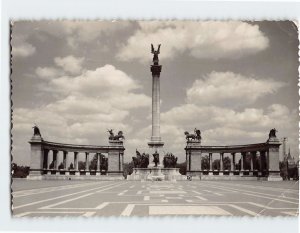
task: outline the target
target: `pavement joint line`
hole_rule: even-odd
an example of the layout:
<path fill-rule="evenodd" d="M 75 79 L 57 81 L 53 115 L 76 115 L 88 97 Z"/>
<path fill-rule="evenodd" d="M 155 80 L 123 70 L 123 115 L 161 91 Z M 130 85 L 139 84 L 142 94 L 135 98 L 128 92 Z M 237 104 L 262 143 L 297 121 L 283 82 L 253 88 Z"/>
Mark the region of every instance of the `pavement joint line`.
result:
<path fill-rule="evenodd" d="M 91 191 L 96 190 L 104 187 L 98 187 L 96 188 L 90 189 L 81 191 L 74 193 L 64 195 L 55 197 L 53 198 L 46 199 L 38 201 L 25 204 L 18 206 L 13 206 L 12 208 L 13 210 L 29 206 L 39 204 L 41 203 L 50 201 L 55 200 L 62 198 L 67 197 L 78 194 Z M 112 184 L 104 186 L 105 187 L 113 185 Z"/>
<path fill-rule="evenodd" d="M 134 204 L 128 204 L 125 208 L 121 214 L 121 216 L 130 216 L 135 206 Z"/>
<path fill-rule="evenodd" d="M 79 188 L 91 185 L 92 184 L 97 184 L 96 182 L 92 182 L 94 183 L 82 184 L 72 185 L 62 186 L 47 188 L 36 189 L 26 190 L 18 191 L 14 192 L 13 190 L 13 197 L 15 198 L 32 195 L 38 194 L 42 194 L 44 193 L 57 191 L 66 190 L 74 188 Z M 24 194 L 19 194 L 20 192 L 24 192 Z M 105 183 L 107 183 L 106 181 Z"/>
<path fill-rule="evenodd" d="M 224 183 L 227 185 L 232 186 L 239 186 L 237 187 L 241 186 L 258 189 L 262 189 L 264 190 L 269 189 L 267 190 L 272 190 L 280 192 L 293 192 L 297 194 L 298 194 L 298 191 L 297 190 L 289 189 L 277 188 L 265 186 L 264 187 L 260 186 L 249 185 L 243 184 L 237 184 L 239 185 L 230 183 L 227 182 L 222 183 L 216 181 L 215 183 L 224 185 Z M 212 184 L 211 181 L 210 183 Z"/>
<path fill-rule="evenodd" d="M 96 209 L 100 210 L 101 209 L 102 209 L 111 203 L 107 202 L 103 202 L 103 203 L 97 206 Z"/>
<path fill-rule="evenodd" d="M 265 195 L 274 197 L 278 197 L 278 195 L 269 194 L 257 192 L 245 190 L 243 188 L 243 190 L 231 188 L 223 187 L 225 186 L 221 186 L 215 187 L 217 186 L 211 186 L 210 184 L 210 187 L 223 190 L 232 191 L 239 191 L 237 192 L 242 193 L 243 191 L 243 193 L 247 192 L 250 193 L 254 193 L 259 194 L 265 196 Z M 287 197 L 283 197 L 287 199 L 300 200 L 297 198 Z M 205 189 L 204 191 L 206 191 Z"/>
<path fill-rule="evenodd" d="M 294 202 L 286 200 L 275 198 L 267 197 L 260 195 L 251 194 L 247 193 L 242 193 L 245 195 L 253 196 L 267 199 L 271 200 L 275 201 L 274 200 L 282 202 L 290 203 L 294 204 L 298 204 L 298 202 Z"/>
<path fill-rule="evenodd" d="M 98 193 L 102 191 L 117 187 L 122 185 L 122 183 L 117 183 L 119 184 L 115 184 L 111 186 L 100 190 L 96 192 L 90 193 L 74 198 L 66 200 L 56 203 L 46 206 L 39 208 L 40 209 L 50 209 L 54 206 L 56 206 L 70 202 L 76 200 L 80 199 L 84 197 L 92 195 L 96 193 Z"/>
<path fill-rule="evenodd" d="M 199 196 L 194 196 L 197 198 L 204 201 L 207 201 L 207 199 L 203 197 Z"/>
<path fill-rule="evenodd" d="M 236 209 L 248 214 L 252 216 L 258 217 L 259 215 L 259 214 L 249 210 L 233 204 L 229 204 L 228 206 L 229 206 Z"/>
<path fill-rule="evenodd" d="M 83 217 L 90 217 L 96 214 L 96 212 L 86 212 L 86 213 L 81 216 Z"/>

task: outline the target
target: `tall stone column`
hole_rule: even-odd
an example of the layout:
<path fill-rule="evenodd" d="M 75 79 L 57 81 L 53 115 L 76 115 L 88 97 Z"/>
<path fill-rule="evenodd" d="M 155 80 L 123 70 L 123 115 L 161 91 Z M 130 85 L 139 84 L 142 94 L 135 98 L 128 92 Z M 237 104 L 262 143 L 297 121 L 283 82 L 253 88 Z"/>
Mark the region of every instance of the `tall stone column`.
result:
<path fill-rule="evenodd" d="M 47 167 L 48 171 L 50 168 L 50 164 L 52 163 L 53 159 L 53 151 L 51 151 L 51 159 L 50 156 L 50 149 L 48 152 L 48 159 L 47 164 L 48 162 Z M 49 170 L 47 174 L 51 174 L 51 170 L 50 172 Z"/>
<path fill-rule="evenodd" d="M 229 174 L 232 175 L 234 175 L 235 167 L 235 153 L 231 153 L 232 156 L 231 161 L 231 170 Z"/>
<path fill-rule="evenodd" d="M 223 159 L 224 153 L 220 153 L 220 168 L 219 175 L 223 175 L 224 168 L 223 165 Z"/>
<path fill-rule="evenodd" d="M 160 46 L 156 52 L 152 44 L 152 52 L 154 55 L 153 60 L 153 64 L 151 65 L 152 81 L 152 134 L 150 142 L 148 142 L 148 146 L 154 150 L 153 152 L 157 151 L 158 152 L 163 147 L 164 143 L 161 139 L 160 132 L 160 75 L 162 67 L 159 63 L 158 55 L 160 52 Z"/>

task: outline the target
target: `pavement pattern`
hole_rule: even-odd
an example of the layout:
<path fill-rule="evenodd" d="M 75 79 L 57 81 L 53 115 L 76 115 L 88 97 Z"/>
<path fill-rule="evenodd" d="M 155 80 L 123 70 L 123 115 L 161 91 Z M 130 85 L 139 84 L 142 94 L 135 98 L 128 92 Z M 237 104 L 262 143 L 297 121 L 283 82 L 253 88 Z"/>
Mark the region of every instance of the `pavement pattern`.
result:
<path fill-rule="evenodd" d="M 197 216 L 205 215 L 216 216 L 250 216 L 254 217 L 263 216 L 298 216 L 299 211 L 299 186 L 298 182 L 290 181 L 274 182 L 260 181 L 184 181 L 172 182 L 154 181 L 156 182 L 124 181 L 33 181 L 22 179 L 15 179 L 12 184 L 13 196 L 13 217 L 45 217 L 68 216 L 84 216 L 86 217 L 97 216 L 186 216 L 190 215 Z"/>

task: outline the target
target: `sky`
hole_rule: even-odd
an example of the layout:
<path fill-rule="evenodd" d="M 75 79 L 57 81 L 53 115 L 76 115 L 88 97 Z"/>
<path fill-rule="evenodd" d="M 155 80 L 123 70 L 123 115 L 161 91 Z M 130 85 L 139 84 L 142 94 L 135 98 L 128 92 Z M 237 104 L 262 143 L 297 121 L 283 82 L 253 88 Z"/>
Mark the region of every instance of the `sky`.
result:
<path fill-rule="evenodd" d="M 137 149 L 141 152 L 148 151 L 147 143 L 151 136 L 151 90 L 152 80 L 150 65 L 152 61 L 151 44 L 161 44 L 160 62 L 162 69 L 160 78 L 161 92 L 161 137 L 165 143 L 163 153 L 172 152 L 181 163 L 185 160 L 184 148 L 186 143 L 184 131 L 192 132 L 195 127 L 202 131 L 202 145 L 234 145 L 266 142 L 270 128 L 277 128 L 277 138 L 287 137 L 292 156 L 298 157 L 298 110 L 299 106 L 298 87 L 298 41 L 297 28 L 292 21 L 127 21 L 45 21 L 13 21 L 12 26 L 11 42 L 12 48 L 12 109 L 13 161 L 21 165 L 30 165 L 30 146 L 28 142 L 33 134 L 33 125 L 38 124 L 44 140 L 64 143 L 98 145 L 108 145 L 107 129 L 122 130 L 125 136 L 125 161 L 129 162 Z"/>

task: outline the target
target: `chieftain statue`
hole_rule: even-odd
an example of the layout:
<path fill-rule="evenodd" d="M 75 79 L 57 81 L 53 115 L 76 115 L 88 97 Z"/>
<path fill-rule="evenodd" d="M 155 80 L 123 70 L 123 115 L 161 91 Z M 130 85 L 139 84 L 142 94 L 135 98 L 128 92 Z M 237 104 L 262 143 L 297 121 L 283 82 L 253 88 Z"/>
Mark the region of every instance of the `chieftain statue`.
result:
<path fill-rule="evenodd" d="M 175 168 L 177 164 L 177 159 L 179 158 L 175 157 L 172 153 L 167 153 L 164 157 L 163 162 L 164 168 Z"/>
<path fill-rule="evenodd" d="M 191 134 L 187 131 L 184 132 L 184 133 L 186 136 L 186 140 L 189 141 L 198 141 L 200 142 L 202 138 L 201 135 L 201 131 L 196 128 L 194 130 L 194 134 Z"/>
<path fill-rule="evenodd" d="M 109 140 L 114 141 L 120 141 L 120 139 L 124 140 L 126 138 L 123 136 L 123 132 L 121 131 L 119 131 L 117 135 L 114 135 L 113 130 L 114 129 L 108 129 L 107 132 L 109 132 L 110 136 L 109 134 Z"/>
<path fill-rule="evenodd" d="M 132 161 L 133 161 L 134 168 L 147 168 L 149 164 L 149 154 L 144 154 L 146 153 L 141 154 L 136 148 L 136 157 L 132 157 Z"/>
<path fill-rule="evenodd" d="M 159 153 L 156 151 L 153 155 L 153 159 L 154 157 L 153 161 L 155 165 L 155 167 L 157 167 L 159 162 Z"/>

